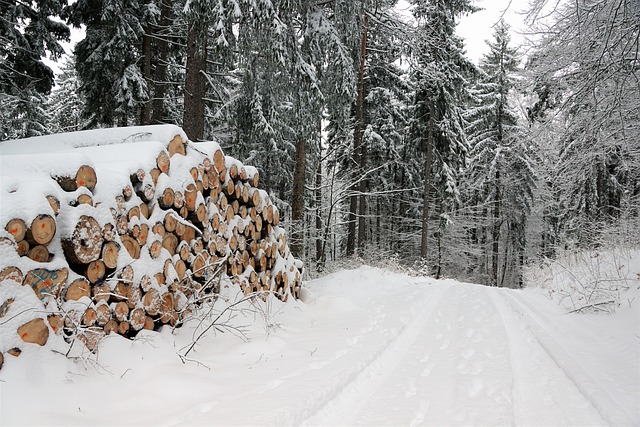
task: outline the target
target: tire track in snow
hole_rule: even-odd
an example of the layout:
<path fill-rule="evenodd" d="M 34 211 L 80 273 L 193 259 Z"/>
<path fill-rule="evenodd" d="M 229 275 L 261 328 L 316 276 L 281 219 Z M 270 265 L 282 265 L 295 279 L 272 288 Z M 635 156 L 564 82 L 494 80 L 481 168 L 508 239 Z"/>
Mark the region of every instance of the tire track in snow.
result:
<path fill-rule="evenodd" d="M 501 317 L 508 337 L 513 371 L 513 408 L 515 425 L 551 426 L 558 425 L 601 425 L 605 423 L 600 415 L 564 375 L 563 371 L 539 343 L 536 336 L 526 327 L 523 321 L 507 300 L 504 289 L 490 289 L 490 296 L 498 313 Z"/>
<path fill-rule="evenodd" d="M 305 407 L 314 407 L 313 412 L 302 415 L 300 420 L 292 420 L 291 424 L 302 425 L 341 425 L 350 424 L 351 418 L 356 415 L 368 399 L 385 380 L 408 352 L 433 314 L 445 294 L 451 288 L 450 284 L 439 283 L 435 285 L 428 285 L 429 292 L 423 292 L 423 297 L 428 299 L 418 314 L 396 337 L 348 375 L 342 378 L 329 390 L 320 391 L 308 397 Z"/>
<path fill-rule="evenodd" d="M 558 341 L 554 339 L 553 327 L 532 309 L 528 304 L 524 303 L 513 293 L 503 293 L 502 296 L 505 302 L 510 305 L 512 311 L 522 315 L 521 320 L 529 330 L 531 335 L 564 376 L 607 424 L 621 426 L 628 426 L 637 425 L 637 421 L 621 407 L 613 397 L 582 367 Z M 571 420 L 572 425 L 576 420 Z"/>

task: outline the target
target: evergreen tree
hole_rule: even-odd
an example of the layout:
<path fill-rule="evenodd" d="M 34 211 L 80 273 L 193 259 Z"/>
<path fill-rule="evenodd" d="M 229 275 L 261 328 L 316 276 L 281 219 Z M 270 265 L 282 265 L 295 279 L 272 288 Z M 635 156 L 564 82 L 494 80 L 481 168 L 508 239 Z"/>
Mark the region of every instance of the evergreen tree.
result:
<path fill-rule="evenodd" d="M 83 116 L 89 120 L 90 126 L 107 125 L 125 125 L 129 123 L 130 118 L 136 117 L 141 103 L 147 100 L 147 84 L 139 66 L 140 54 L 139 48 L 143 32 L 142 21 L 143 7 L 135 0 L 79 0 L 67 9 L 69 20 L 74 26 L 86 25 L 86 37 L 75 46 L 76 65 L 80 84 L 80 90 L 85 100 Z"/>
<path fill-rule="evenodd" d="M 74 57 L 70 57 L 63 63 L 60 74 L 56 78 L 57 85 L 52 92 L 47 104 L 47 108 L 51 117 L 51 132 L 55 133 L 60 132 L 69 132 L 81 130 L 86 127 L 86 123 L 81 116 L 84 109 L 84 101 L 80 94 L 79 87 L 80 85 L 77 77 L 75 59 Z"/>
<path fill-rule="evenodd" d="M 469 0 L 413 0 L 413 12 L 418 24 L 414 50 L 415 66 L 413 73 L 415 91 L 411 128 L 411 141 L 414 151 L 424 162 L 423 172 L 422 217 L 420 253 L 421 258 L 428 257 L 429 223 L 432 216 L 438 218 L 439 226 L 435 234 L 437 246 L 436 277 L 440 275 L 442 255 L 441 243 L 448 220 L 448 215 L 459 202 L 458 174 L 465 161 L 468 151 L 468 145 L 464 129 L 463 108 L 467 95 L 467 76 L 475 72 L 475 67 L 465 57 L 462 40 L 455 34 L 456 18 L 465 13 L 476 11 Z"/>
<path fill-rule="evenodd" d="M 486 255 L 482 258 L 491 259 L 490 266 L 478 262 L 481 274 L 487 274 L 491 286 L 504 286 L 507 272 L 514 272 L 517 283 L 521 283 L 520 271 L 524 261 L 526 220 L 530 210 L 535 184 L 536 168 L 530 156 L 529 144 L 516 112 L 510 104 L 509 99 L 515 86 L 515 75 L 519 63 L 516 50 L 510 46 L 509 28 L 502 21 L 496 27 L 493 40 L 487 42 L 491 51 L 480 61 L 481 77 L 473 93 L 478 104 L 468 112 L 471 153 L 468 170 L 469 184 L 472 192 L 469 201 L 486 206 L 484 225 L 473 230 L 473 244 L 481 244 Z"/>
<path fill-rule="evenodd" d="M 31 2 L 2 2 L 0 9 L 0 140 L 19 137 L 33 136 L 47 133 L 47 118 L 43 109 L 44 95 L 49 94 L 54 82 L 54 73 L 41 59 L 47 55 L 54 60 L 59 58 L 64 52 L 58 41 L 69 39 L 69 31 L 68 26 L 54 19 L 61 14 L 64 1 L 56 0 L 38 0 Z"/>

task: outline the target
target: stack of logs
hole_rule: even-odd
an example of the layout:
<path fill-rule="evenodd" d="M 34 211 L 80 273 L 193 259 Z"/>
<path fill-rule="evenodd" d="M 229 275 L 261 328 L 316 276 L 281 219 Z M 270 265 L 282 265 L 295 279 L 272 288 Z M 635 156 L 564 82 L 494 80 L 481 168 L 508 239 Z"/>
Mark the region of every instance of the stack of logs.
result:
<path fill-rule="evenodd" d="M 25 206 L 21 215 L 3 219 L 6 232 L 0 236 L 0 244 L 21 258 L 0 259 L 0 286 L 29 286 L 49 313 L 23 324 L 15 331 L 23 341 L 45 345 L 50 331 L 68 338 L 78 338 L 93 351 L 101 337 L 114 332 L 131 338 L 142 329 L 156 329 L 163 324 L 178 325 L 192 313 L 195 304 L 220 292 L 221 284 L 237 285 L 244 294 L 265 297 L 270 293 L 285 301 L 290 297 L 297 298 L 300 292 L 302 263 L 290 254 L 285 233 L 279 226 L 279 212 L 265 191 L 258 189 L 258 171 L 224 155 L 217 143 L 191 143 L 179 134 L 154 152 L 147 168 L 130 168 L 128 163 L 101 162 L 101 156 L 119 146 L 97 146 L 74 150 L 90 160 L 76 169 L 73 176 L 51 176 L 58 192 L 40 192 L 47 208 L 37 212 Z M 12 299 L 0 302 L 0 317 L 10 314 Z M 10 155 L 3 156 L 3 166 L 14 162 Z M 7 261 L 25 258 L 30 260 L 7 265 Z M 3 206 L 12 199 L 3 193 Z"/>

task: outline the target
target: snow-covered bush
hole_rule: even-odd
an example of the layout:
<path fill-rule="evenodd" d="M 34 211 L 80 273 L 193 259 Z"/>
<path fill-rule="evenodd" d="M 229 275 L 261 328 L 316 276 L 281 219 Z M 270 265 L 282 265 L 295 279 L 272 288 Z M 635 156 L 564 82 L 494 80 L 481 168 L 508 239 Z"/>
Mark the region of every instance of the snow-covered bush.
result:
<path fill-rule="evenodd" d="M 550 297 L 558 301 L 561 307 L 568 312 L 596 312 L 613 313 L 622 304 L 631 304 L 638 295 L 640 287 L 640 248 L 613 247 L 608 249 L 586 250 L 567 250 L 561 253 L 553 260 L 545 258 L 526 267 L 524 278 L 526 286 L 543 288 L 548 292 Z"/>

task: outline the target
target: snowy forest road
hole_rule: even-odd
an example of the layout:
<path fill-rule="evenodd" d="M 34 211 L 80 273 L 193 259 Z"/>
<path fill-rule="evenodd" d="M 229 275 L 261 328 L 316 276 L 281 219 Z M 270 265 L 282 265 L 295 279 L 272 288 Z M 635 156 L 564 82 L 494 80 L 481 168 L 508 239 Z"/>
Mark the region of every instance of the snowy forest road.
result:
<path fill-rule="evenodd" d="M 569 357 L 560 361 L 561 353 L 569 354 L 559 346 L 550 351 L 551 346 L 542 346 L 541 341 L 554 340 L 545 333 L 555 326 L 530 315 L 531 310 L 511 291 L 458 283 L 433 288 L 426 294 L 425 303 L 418 317 L 364 369 L 319 411 L 306 421 L 312 425 L 481 425 L 632 425 L 635 421 L 621 409 L 608 394 L 587 376 L 570 375 L 564 367 L 584 371 L 577 362 Z M 542 330 L 546 335 L 536 335 Z"/>
<path fill-rule="evenodd" d="M 433 425 L 534 425 L 539 426 L 640 425 L 640 337 L 637 306 L 626 300 L 615 315 L 565 314 L 541 289 L 510 290 L 401 274 L 365 266 L 336 273 L 307 283 L 303 302 L 277 303 L 237 313 L 231 321 L 239 328 L 246 324 L 246 342 L 229 333 L 219 333 L 199 342 L 186 365 L 176 355 L 176 350 L 189 345 L 193 337 L 190 327 L 145 334 L 133 341 L 115 336 L 104 341 L 94 363 L 100 370 L 82 370 L 80 366 L 50 353 L 32 354 L 15 359 L 2 370 L 0 425 L 111 425 L 115 424 L 140 425 L 377 425 L 400 426 Z M 36 412 L 22 409 L 33 395 L 47 396 Z M 100 399 L 86 390 L 99 390 Z M 47 358 L 34 365 L 35 356 Z"/>

